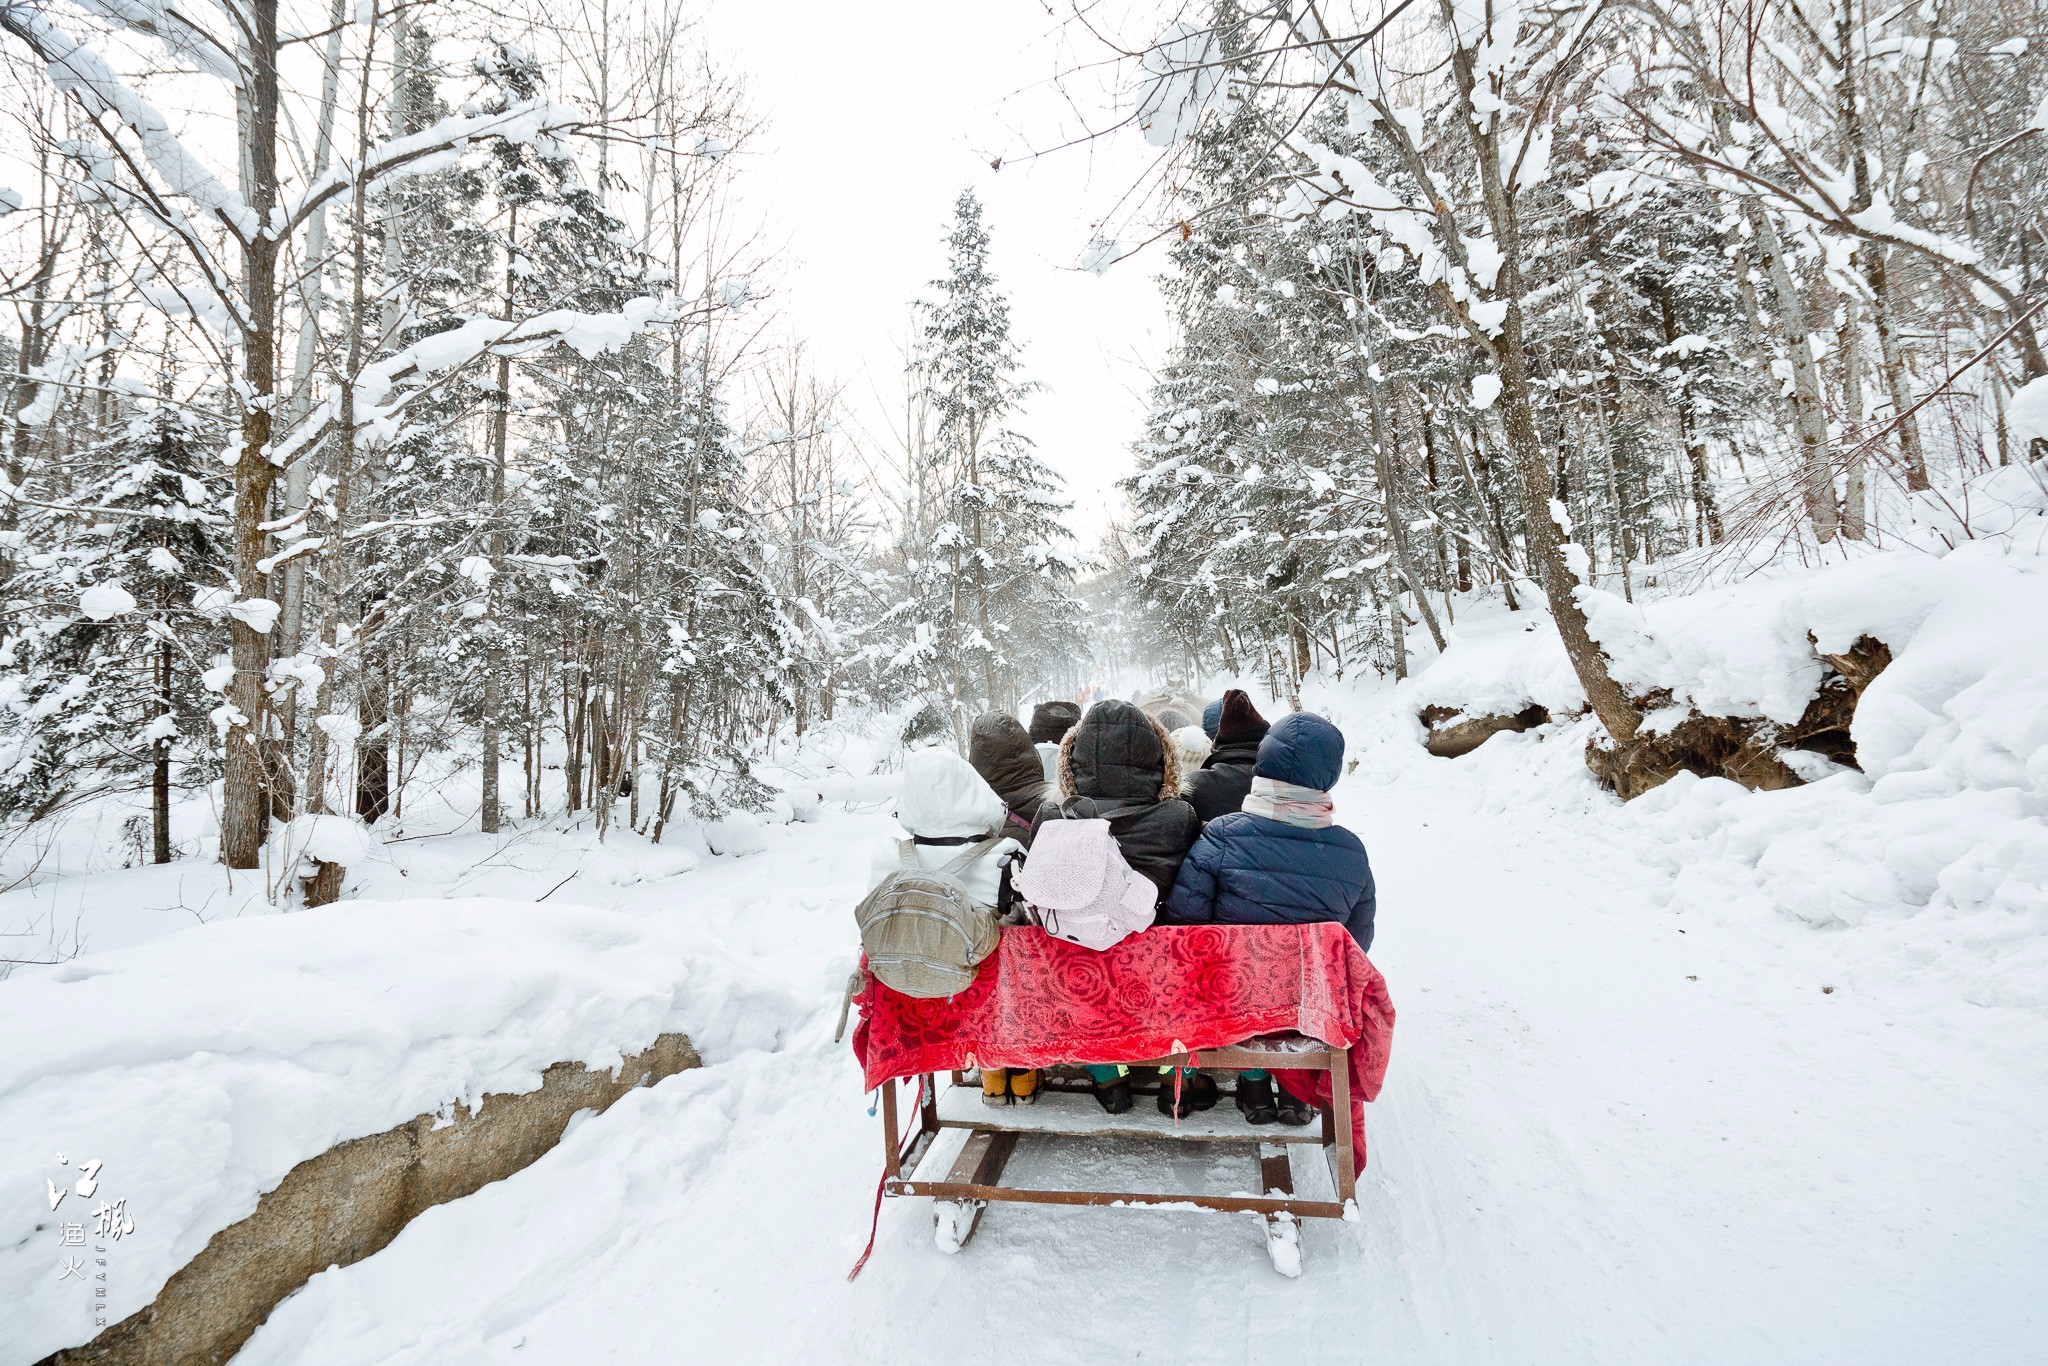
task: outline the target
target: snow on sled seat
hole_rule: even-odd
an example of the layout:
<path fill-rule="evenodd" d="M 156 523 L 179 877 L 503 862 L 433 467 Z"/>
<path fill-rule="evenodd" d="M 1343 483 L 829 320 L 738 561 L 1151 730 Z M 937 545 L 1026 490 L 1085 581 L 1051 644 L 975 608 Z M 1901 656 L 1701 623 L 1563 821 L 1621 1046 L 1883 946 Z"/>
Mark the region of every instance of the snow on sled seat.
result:
<path fill-rule="evenodd" d="M 1341 925 L 1157 926 L 1099 953 L 1064 942 L 1034 927 L 1009 927 L 969 990 L 945 1000 L 912 999 L 873 982 L 854 1000 L 862 1012 L 853 1043 L 870 1089 L 879 1089 L 886 1145 L 882 1196 L 928 1196 L 934 1199 L 935 1237 L 943 1251 L 958 1251 L 972 1236 L 988 1201 L 1253 1212 L 1264 1219 L 1269 1257 L 1283 1276 L 1300 1274 L 1299 1217 L 1351 1217 L 1355 1176 L 1365 1162 L 1362 1104 L 1378 1095 L 1388 1061 L 1394 1012 L 1382 978 Z M 982 1107 L 978 1087 L 941 1091 L 938 1074 L 979 1066 L 1046 1067 L 1075 1060 L 1268 1068 L 1289 1090 L 1324 1106 L 1320 1131 L 1249 1127 L 1230 1106 L 1175 1121 L 1140 1110 L 1110 1117 L 1078 1083 L 1042 1081 L 1036 1106 Z M 1137 1138 L 1254 1147 L 1259 1161 L 1257 1193 L 1136 1192 L 1022 1188 L 1003 1182 L 1005 1167 L 1021 1140 L 1075 1143 Z M 1294 1192 L 1288 1150 L 1317 1142 L 1329 1160 L 1335 1200 L 1301 1197 Z M 941 1132 L 966 1129 L 968 1137 L 945 1180 L 919 1179 L 919 1169 Z M 916 1079 L 915 1124 L 906 1137 L 899 1121 L 898 1085 Z M 1136 1067 L 1139 1089 L 1172 1083 Z"/>

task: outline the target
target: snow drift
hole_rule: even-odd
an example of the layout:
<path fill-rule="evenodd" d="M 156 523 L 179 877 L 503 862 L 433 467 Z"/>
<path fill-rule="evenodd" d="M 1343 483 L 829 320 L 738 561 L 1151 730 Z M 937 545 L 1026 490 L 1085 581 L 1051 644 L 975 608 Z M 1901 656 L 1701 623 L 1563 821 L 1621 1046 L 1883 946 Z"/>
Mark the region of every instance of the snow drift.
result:
<path fill-rule="evenodd" d="M 1888 645 L 1892 662 L 1863 689 L 1850 727 L 1856 768 L 1813 754 L 1788 755 L 1807 785 L 1755 793 L 1723 778 L 1683 774 L 1616 810 L 1583 769 L 1585 746 L 1605 734 L 1586 716 L 1487 740 L 1464 764 L 1479 763 L 1493 804 L 1591 810 L 1639 830 L 1647 857 L 1671 875 L 1668 905 L 1727 917 L 1761 905 L 1819 927 L 1866 929 L 1845 947 L 1845 957 L 1894 981 L 1934 983 L 1974 1004 L 2048 1013 L 2048 628 L 2048 560 L 2005 538 L 1967 542 L 1947 555 L 1896 552 L 1631 607 L 1601 593 L 1592 618 L 1618 676 L 1637 696 L 1668 689 L 1673 701 L 1646 729 L 1692 713 L 1796 723 L 1824 678 L 1823 655 L 1843 653 L 1865 637 Z M 1556 635 L 1522 613 L 1464 626 L 1443 657 L 1397 691 L 1396 742 L 1413 744 L 1417 712 L 1429 705 L 1498 716 L 1538 704 L 1567 719 L 1585 706 Z"/>
<path fill-rule="evenodd" d="M 90 1296 L 51 1292 L 62 1223 L 90 1220 L 88 1205 L 121 1198 L 134 1227 L 109 1255 L 108 1322 L 139 1310 L 219 1230 L 247 1216 L 293 1166 L 338 1144 L 496 1093 L 527 1094 L 557 1061 L 610 1069 L 666 1033 L 688 1033 L 708 1057 L 771 1044 L 795 1005 L 787 988 L 765 984 L 722 952 L 627 915 L 574 907 L 480 900 L 349 903 L 295 914 L 224 921 L 17 978 L 0 997 L 0 1032 L 11 1044 L 0 1064 L 0 1185 L 15 1191 L 63 1190 L 88 1160 L 100 1161 L 93 1198 L 9 1201 L 0 1222 L 0 1301 L 10 1306 L 0 1363 L 28 1362 L 93 1336 Z"/>

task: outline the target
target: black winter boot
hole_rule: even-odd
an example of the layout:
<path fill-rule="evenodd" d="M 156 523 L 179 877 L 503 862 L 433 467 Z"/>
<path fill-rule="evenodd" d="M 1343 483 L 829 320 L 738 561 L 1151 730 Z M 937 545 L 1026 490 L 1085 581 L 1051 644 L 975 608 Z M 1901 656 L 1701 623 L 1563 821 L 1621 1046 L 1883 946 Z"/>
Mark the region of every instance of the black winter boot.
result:
<path fill-rule="evenodd" d="M 1205 1073 L 1197 1071 L 1191 1074 L 1183 1074 L 1180 1079 L 1178 1109 L 1175 1104 L 1175 1081 L 1171 1073 L 1162 1078 L 1156 1105 L 1160 1112 L 1181 1120 L 1193 1112 L 1212 1108 L 1218 1100 L 1219 1093 L 1215 1081 Z"/>
<path fill-rule="evenodd" d="M 1278 1122 L 1289 1127 L 1301 1127 L 1310 1123 L 1317 1114 L 1316 1107 L 1305 1101 L 1298 1099 L 1281 1087 L 1276 1086 L 1276 1107 Z"/>
<path fill-rule="evenodd" d="M 1112 1115 L 1122 1114 L 1130 1110 L 1133 1104 L 1133 1097 L 1128 1077 L 1124 1076 L 1108 1083 L 1097 1081 L 1092 1083 L 1096 1098 L 1106 1112 Z"/>
<path fill-rule="evenodd" d="M 1260 1126 L 1274 1123 L 1278 1116 L 1271 1080 L 1264 1078 L 1253 1080 L 1240 1077 L 1236 1088 L 1236 1105 L 1251 1125 Z"/>

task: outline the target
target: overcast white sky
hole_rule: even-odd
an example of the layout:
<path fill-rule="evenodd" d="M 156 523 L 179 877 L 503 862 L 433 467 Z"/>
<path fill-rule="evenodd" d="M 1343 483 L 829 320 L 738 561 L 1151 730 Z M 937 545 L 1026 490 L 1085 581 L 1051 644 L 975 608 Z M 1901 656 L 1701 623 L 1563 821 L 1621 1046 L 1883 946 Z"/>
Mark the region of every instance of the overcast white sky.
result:
<path fill-rule="evenodd" d="M 712 0 L 708 37 L 748 71 L 754 103 L 770 126 L 745 172 L 745 194 L 787 250 L 776 306 L 873 423 L 871 392 L 900 396 L 898 346 L 910 328 L 906 307 L 944 267 L 943 238 L 958 191 L 971 186 L 983 197 L 994 238 L 994 267 L 1011 300 L 1028 376 L 1045 383 L 1020 425 L 1067 480 L 1076 504 L 1073 525 L 1087 547 L 1113 512 L 1143 409 L 1146 367 L 1164 351 L 1167 323 L 1152 280 L 1161 265 L 1156 250 L 1096 276 L 1073 269 L 1098 217 L 1150 166 L 1149 150 L 1134 132 L 996 172 L 988 161 L 1057 141 L 1063 116 L 1058 97 L 1044 86 L 1060 62 L 1049 36 L 1057 21 L 1035 0 L 781 0 Z"/>

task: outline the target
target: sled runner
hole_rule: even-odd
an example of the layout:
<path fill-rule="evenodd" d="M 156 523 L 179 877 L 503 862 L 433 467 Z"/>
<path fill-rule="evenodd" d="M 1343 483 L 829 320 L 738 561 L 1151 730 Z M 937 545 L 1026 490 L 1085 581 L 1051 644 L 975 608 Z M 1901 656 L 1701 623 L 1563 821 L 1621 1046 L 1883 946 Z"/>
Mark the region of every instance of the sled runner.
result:
<path fill-rule="evenodd" d="M 955 1253 L 973 1237 L 986 1206 L 992 1201 L 1124 1208 L 1165 1207 L 1260 1214 L 1264 1217 L 1269 1257 L 1281 1275 L 1298 1276 L 1301 1268 L 1298 1219 L 1350 1217 L 1355 1210 L 1355 1163 L 1349 1090 L 1349 1050 L 1287 1033 L 1159 1059 L 1132 1065 L 1133 1091 L 1173 1086 L 1173 1073 L 1158 1074 L 1157 1067 L 1297 1069 L 1328 1074 L 1331 1104 L 1320 1109 L 1320 1125 L 1249 1127 L 1225 1095 L 1214 1110 L 1195 1112 L 1178 1121 L 1151 1108 L 1149 1094 L 1124 1115 L 1104 1113 L 1086 1083 L 1046 1078 L 1036 1105 L 984 1106 L 979 1086 L 963 1073 L 918 1075 L 913 1131 L 905 1138 L 897 1091 L 909 1078 L 883 1083 L 880 1102 L 886 1153 L 883 1195 L 932 1197 L 936 1240 L 942 1250 Z M 1254 1150 L 1259 1180 L 1254 1192 L 1134 1191 L 1028 1187 L 1004 1183 L 1006 1169 L 1020 1142 L 1028 1137 L 1081 1146 L 1114 1139 L 1233 1145 Z M 1335 1199 L 1310 1199 L 1294 1193 L 1289 1149 L 1320 1147 L 1331 1174 Z M 918 1177 L 942 1130 L 965 1129 L 969 1135 L 947 1175 L 938 1181 Z"/>

